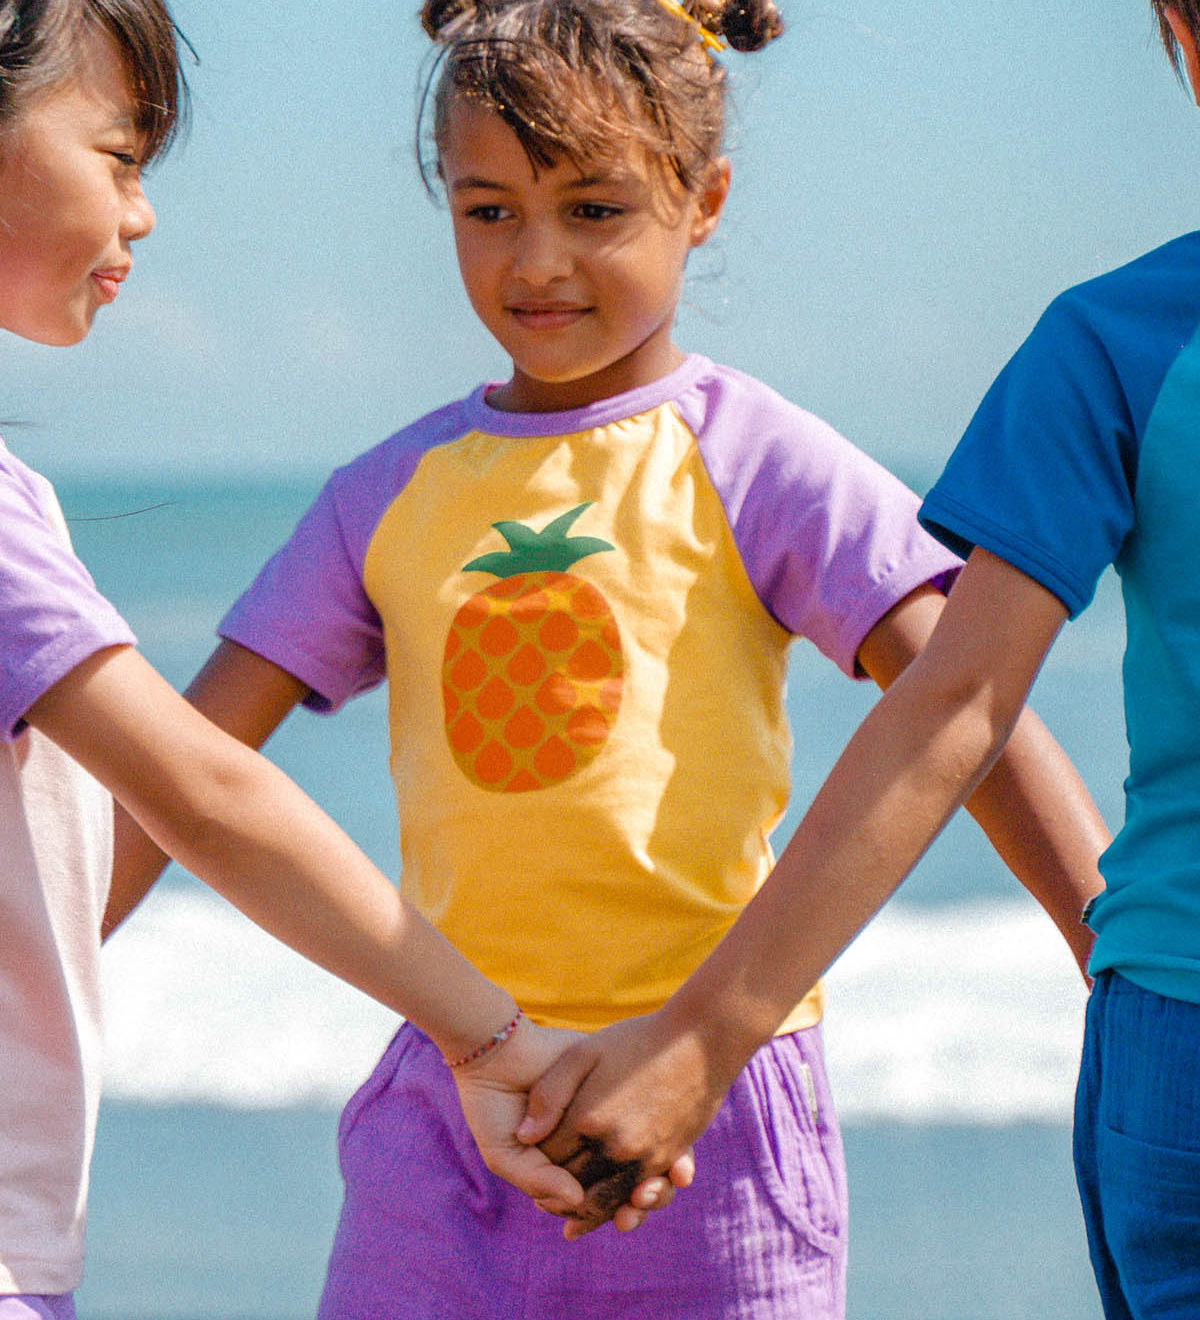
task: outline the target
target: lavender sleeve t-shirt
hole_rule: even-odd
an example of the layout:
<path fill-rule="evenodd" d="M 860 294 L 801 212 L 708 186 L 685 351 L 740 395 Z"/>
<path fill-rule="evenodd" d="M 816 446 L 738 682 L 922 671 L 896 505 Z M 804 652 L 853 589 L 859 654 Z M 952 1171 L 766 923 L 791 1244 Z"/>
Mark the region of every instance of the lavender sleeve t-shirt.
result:
<path fill-rule="evenodd" d="M 691 434 L 726 514 L 750 582 L 764 607 L 792 635 L 805 638 L 849 676 L 863 677 L 855 656 L 868 631 L 900 600 L 927 581 L 947 591 L 962 562 L 918 525 L 919 499 L 900 481 L 815 415 L 798 407 L 751 377 L 693 354 L 673 373 L 649 385 L 569 413 L 519 414 L 496 411 L 486 403 L 487 386 L 424 417 L 334 473 L 294 533 L 222 622 L 220 633 L 271 660 L 313 688 L 307 705 L 326 712 L 382 681 L 386 671 L 382 624 L 363 584 L 363 564 L 383 515 L 421 473 L 426 455 L 476 434 L 507 437 L 513 444 L 560 435 L 570 438 L 626 426 L 628 420 L 670 408 Z"/>
<path fill-rule="evenodd" d="M 47 690 L 90 655 L 107 646 L 134 643 L 133 633 L 112 605 L 99 593 L 86 569 L 72 551 L 50 484 L 14 457 L 0 441 L 0 627 L 4 632 L 0 655 L 0 738 L 10 740 L 22 731 L 24 714 Z"/>

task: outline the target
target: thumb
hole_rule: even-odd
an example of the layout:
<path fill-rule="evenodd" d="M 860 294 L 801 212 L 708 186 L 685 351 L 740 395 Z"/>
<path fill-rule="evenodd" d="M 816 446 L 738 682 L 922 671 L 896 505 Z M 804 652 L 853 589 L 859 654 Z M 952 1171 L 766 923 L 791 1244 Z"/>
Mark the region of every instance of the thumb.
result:
<path fill-rule="evenodd" d="M 516 1130 L 516 1139 L 527 1145 L 536 1145 L 552 1133 L 560 1122 L 576 1092 L 591 1070 L 593 1062 L 579 1045 L 563 1053 L 534 1084 L 529 1092 L 525 1117 Z"/>
<path fill-rule="evenodd" d="M 584 1198 L 584 1191 L 580 1184 L 567 1170 L 552 1163 L 539 1150 L 523 1147 L 513 1147 L 489 1160 L 488 1164 L 491 1171 L 504 1178 L 535 1201 L 540 1208 L 556 1215 L 569 1215 L 576 1210 Z"/>

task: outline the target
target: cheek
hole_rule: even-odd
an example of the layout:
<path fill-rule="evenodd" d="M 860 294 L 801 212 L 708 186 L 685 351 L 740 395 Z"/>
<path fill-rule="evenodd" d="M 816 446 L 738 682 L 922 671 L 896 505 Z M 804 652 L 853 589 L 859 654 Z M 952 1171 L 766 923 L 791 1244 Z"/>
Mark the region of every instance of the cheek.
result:
<path fill-rule="evenodd" d="M 456 257 L 461 280 L 473 302 L 477 296 L 482 296 L 494 281 L 495 253 L 489 251 L 487 245 L 481 242 L 477 236 L 455 230 Z"/>

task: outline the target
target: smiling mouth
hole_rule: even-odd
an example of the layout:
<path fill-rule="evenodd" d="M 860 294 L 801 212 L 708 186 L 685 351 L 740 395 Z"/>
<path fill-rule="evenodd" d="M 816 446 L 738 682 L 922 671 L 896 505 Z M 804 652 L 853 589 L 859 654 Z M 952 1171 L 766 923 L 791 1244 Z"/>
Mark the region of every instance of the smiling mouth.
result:
<path fill-rule="evenodd" d="M 518 304 L 507 307 L 508 312 L 520 325 L 533 329 L 549 330 L 568 327 L 575 324 L 590 313 L 591 309 L 583 306 L 556 304 L 546 305 Z"/>
<path fill-rule="evenodd" d="M 121 285 L 129 273 L 128 268 L 93 271 L 92 277 L 105 300 L 111 302 L 117 298 Z"/>

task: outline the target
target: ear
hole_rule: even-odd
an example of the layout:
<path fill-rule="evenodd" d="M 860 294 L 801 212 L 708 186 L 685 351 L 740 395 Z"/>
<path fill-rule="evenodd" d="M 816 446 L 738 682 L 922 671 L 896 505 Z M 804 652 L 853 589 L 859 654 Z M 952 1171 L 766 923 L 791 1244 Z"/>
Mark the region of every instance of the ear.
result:
<path fill-rule="evenodd" d="M 1200 105 L 1200 53 L 1195 35 L 1187 21 L 1176 6 L 1172 4 L 1167 6 L 1164 12 L 1182 54 L 1183 61 L 1193 93 L 1194 98 Z"/>
<path fill-rule="evenodd" d="M 718 226 L 731 183 L 731 165 L 727 157 L 720 157 L 709 165 L 699 191 L 694 195 L 695 207 L 690 236 L 690 248 L 699 247 L 709 239 Z"/>

